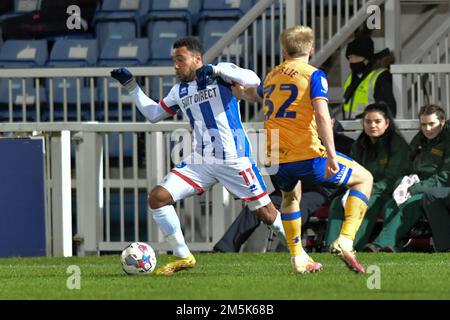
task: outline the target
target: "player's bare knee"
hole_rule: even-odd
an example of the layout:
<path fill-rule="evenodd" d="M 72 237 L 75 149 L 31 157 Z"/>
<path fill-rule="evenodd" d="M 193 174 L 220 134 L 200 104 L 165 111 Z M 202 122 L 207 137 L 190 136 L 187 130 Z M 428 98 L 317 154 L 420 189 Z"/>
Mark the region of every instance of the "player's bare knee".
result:
<path fill-rule="evenodd" d="M 148 206 L 152 209 L 158 209 L 172 203 L 172 200 L 170 194 L 163 188 L 159 186 L 157 186 L 149 193 L 148 198 Z"/>
<path fill-rule="evenodd" d="M 282 210 L 287 210 L 285 209 L 290 208 L 299 207 L 300 203 L 300 194 L 294 191 L 290 192 L 283 192 L 283 194 L 281 206 Z"/>
<path fill-rule="evenodd" d="M 364 169 L 364 178 L 363 182 L 364 182 L 371 185 L 372 187 L 373 181 L 374 181 L 373 176 L 370 171 L 369 171 L 366 169 Z"/>
<path fill-rule="evenodd" d="M 158 198 L 158 196 L 156 192 L 153 192 L 156 190 L 152 190 L 148 195 L 147 201 L 150 209 L 157 209 L 161 207 L 160 202 Z"/>
<path fill-rule="evenodd" d="M 283 192 L 283 202 L 285 202 L 287 204 L 291 204 L 295 202 L 299 202 L 300 200 L 300 193 L 295 190 L 294 191 L 288 192 Z"/>

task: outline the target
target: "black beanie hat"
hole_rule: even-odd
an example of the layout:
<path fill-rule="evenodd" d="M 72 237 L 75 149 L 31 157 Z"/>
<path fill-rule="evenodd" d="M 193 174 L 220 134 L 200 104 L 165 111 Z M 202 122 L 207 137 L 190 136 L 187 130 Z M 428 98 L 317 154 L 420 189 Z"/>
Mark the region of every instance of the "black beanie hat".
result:
<path fill-rule="evenodd" d="M 352 55 L 357 55 L 365 58 L 369 60 L 373 58 L 374 54 L 374 44 L 372 39 L 368 36 L 363 36 L 356 38 L 351 42 L 348 45 L 346 51 L 346 57 L 348 58 L 349 55 L 354 54 Z"/>

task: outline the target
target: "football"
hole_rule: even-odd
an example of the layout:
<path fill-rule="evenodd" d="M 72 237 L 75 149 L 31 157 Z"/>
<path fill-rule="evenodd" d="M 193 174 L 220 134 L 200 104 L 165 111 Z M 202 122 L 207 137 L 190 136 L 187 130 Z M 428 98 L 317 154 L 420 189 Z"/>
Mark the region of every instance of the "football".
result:
<path fill-rule="evenodd" d="M 151 246 L 145 243 L 141 242 L 134 242 L 124 249 L 121 254 L 121 258 L 120 258 L 122 267 L 125 272 L 130 275 L 145 274 L 149 274 L 153 272 L 156 266 L 157 261 L 155 252 Z"/>

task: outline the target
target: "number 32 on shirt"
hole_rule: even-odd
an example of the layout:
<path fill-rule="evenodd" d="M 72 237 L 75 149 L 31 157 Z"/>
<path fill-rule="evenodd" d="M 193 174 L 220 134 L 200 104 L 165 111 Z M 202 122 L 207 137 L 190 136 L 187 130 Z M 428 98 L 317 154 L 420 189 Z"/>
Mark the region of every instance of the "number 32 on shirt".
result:
<path fill-rule="evenodd" d="M 279 106 L 275 105 L 271 98 L 272 93 L 274 92 L 277 86 L 275 85 L 271 85 L 264 88 L 265 104 L 267 108 L 265 114 L 265 119 L 268 120 L 273 114 L 275 112 L 275 118 L 296 118 L 296 112 L 292 111 L 286 113 L 286 109 L 297 99 L 298 93 L 298 89 L 296 85 L 292 84 L 282 84 L 278 86 L 280 91 L 285 91 L 289 93 L 289 97 Z"/>

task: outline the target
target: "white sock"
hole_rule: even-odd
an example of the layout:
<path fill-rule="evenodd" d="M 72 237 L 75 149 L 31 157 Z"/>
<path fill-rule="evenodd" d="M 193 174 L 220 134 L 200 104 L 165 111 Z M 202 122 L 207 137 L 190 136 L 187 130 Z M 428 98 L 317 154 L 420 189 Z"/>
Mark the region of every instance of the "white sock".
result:
<path fill-rule="evenodd" d="M 172 249 L 174 255 L 179 257 L 184 258 L 188 257 L 190 253 L 189 249 L 186 244 L 181 228 L 180 221 L 173 206 L 169 205 L 156 209 L 150 209 L 154 220 L 157 224 L 163 233 Z"/>
<path fill-rule="evenodd" d="M 277 209 L 277 215 L 275 220 L 271 226 L 270 227 L 276 232 L 279 239 L 283 244 L 287 246 L 286 237 L 282 222 L 280 213 Z"/>
<path fill-rule="evenodd" d="M 180 229 L 180 231 L 172 235 L 167 236 L 166 239 L 172 248 L 173 248 L 173 252 L 175 256 L 183 258 L 187 258 L 191 253 L 185 242 L 185 241 L 184 237 Z"/>

